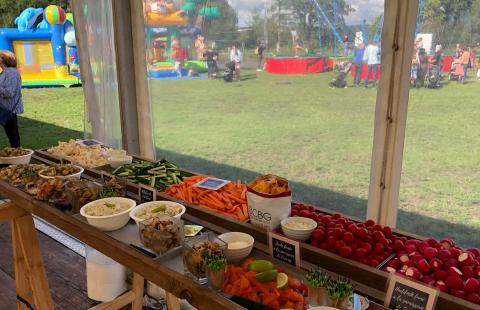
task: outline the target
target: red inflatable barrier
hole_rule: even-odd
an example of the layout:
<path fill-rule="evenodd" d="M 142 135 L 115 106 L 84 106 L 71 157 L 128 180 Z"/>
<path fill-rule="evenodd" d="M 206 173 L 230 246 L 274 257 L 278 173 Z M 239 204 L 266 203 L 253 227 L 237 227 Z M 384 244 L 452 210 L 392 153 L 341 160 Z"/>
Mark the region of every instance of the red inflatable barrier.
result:
<path fill-rule="evenodd" d="M 265 71 L 269 73 L 282 74 L 301 74 L 318 73 L 328 71 L 329 69 L 327 58 L 323 57 L 278 57 L 274 58 L 270 57 L 265 59 Z"/>

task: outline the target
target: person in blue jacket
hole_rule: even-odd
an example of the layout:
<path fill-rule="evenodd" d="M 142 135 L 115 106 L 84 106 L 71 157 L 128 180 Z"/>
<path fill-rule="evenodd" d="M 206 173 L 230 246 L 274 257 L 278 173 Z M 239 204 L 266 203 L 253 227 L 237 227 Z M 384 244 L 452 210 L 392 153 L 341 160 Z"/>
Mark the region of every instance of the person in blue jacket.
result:
<path fill-rule="evenodd" d="M 354 66 L 354 86 L 359 86 L 361 82 L 361 76 L 363 65 L 363 57 L 365 49 L 363 43 L 360 43 L 355 49 L 354 54 L 354 58 L 353 62 Z"/>
<path fill-rule="evenodd" d="M 22 83 L 20 75 L 17 69 L 17 63 L 14 54 L 9 51 L 0 51 L 0 104 L 4 110 L 11 114 L 3 126 L 10 143 L 11 147 L 20 147 L 20 137 L 18 125 L 17 114 L 23 113 L 24 109 L 22 100 L 21 87 Z"/>

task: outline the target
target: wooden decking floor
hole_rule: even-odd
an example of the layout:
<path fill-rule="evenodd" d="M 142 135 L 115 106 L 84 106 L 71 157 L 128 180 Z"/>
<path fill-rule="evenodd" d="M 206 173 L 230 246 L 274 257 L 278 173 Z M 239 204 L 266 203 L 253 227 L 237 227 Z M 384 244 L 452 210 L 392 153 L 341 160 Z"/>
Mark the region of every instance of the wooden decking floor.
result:
<path fill-rule="evenodd" d="M 79 310 L 88 309 L 97 303 L 87 298 L 85 263 L 85 259 L 81 256 L 67 248 L 61 244 L 42 233 L 37 231 L 37 233 L 40 243 L 53 300 L 55 305 L 55 309 L 62 310 L 69 310 L 74 309 Z M 0 310 L 12 310 L 16 309 L 15 303 L 16 299 L 14 275 L 12 260 L 12 253 L 10 223 L 3 221 L 0 225 Z"/>

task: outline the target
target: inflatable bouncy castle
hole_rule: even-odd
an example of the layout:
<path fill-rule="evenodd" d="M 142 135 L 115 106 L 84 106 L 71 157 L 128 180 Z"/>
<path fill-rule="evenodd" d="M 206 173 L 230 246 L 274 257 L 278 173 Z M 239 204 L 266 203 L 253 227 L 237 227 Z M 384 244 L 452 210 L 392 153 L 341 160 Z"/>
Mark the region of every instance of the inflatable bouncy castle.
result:
<path fill-rule="evenodd" d="M 51 5 L 46 8 L 26 8 L 15 20 L 16 28 L 0 28 L 0 50 L 7 50 L 12 51 L 17 59 L 18 67 L 22 77 L 22 86 L 27 87 L 72 86 L 80 83 L 78 58 L 75 35 L 73 24 L 73 17 L 71 13 L 65 13 L 61 6 Z"/>
<path fill-rule="evenodd" d="M 210 0 L 192 0 L 178 1 L 175 3 L 163 0 L 146 0 L 145 13 L 148 71 L 149 78 L 164 79 L 172 79 L 194 77 L 206 77 L 207 67 L 204 57 L 206 46 L 203 34 L 203 25 L 205 20 L 210 21 L 219 18 L 221 14 L 218 7 L 211 6 Z M 195 47 L 195 51 L 188 51 L 188 47 Z M 181 6 L 178 4 L 185 4 Z"/>

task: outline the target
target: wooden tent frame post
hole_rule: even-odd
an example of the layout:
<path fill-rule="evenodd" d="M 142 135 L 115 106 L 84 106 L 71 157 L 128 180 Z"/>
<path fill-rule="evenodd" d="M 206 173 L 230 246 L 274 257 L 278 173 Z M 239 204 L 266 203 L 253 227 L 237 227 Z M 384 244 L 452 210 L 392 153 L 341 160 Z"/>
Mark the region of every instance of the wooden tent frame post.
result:
<path fill-rule="evenodd" d="M 384 22 L 382 34 L 382 78 L 380 79 L 376 103 L 373 147 L 371 163 L 371 172 L 368 203 L 367 218 L 371 218 L 381 224 L 395 227 L 397 220 L 398 202 L 403 155 L 410 84 L 410 72 L 418 7 L 418 0 L 385 0 Z"/>
<path fill-rule="evenodd" d="M 129 0 L 108 1 L 112 8 L 114 40 L 117 74 L 118 92 L 123 148 L 130 152 L 149 158 L 154 158 L 155 154 L 148 87 L 148 81 L 146 73 L 145 46 L 145 35 L 143 15 L 143 1 Z M 90 67 L 87 40 L 87 34 L 85 30 L 85 22 L 82 13 L 76 14 L 76 12 L 82 12 L 83 6 L 83 0 L 71 2 L 75 20 L 75 28 L 77 35 L 82 81 L 89 114 L 89 119 L 92 123 L 92 136 L 103 142 L 104 133 L 102 128 L 98 124 L 98 117 L 99 113 L 95 113 L 97 106 L 95 97 L 93 76 Z"/>

